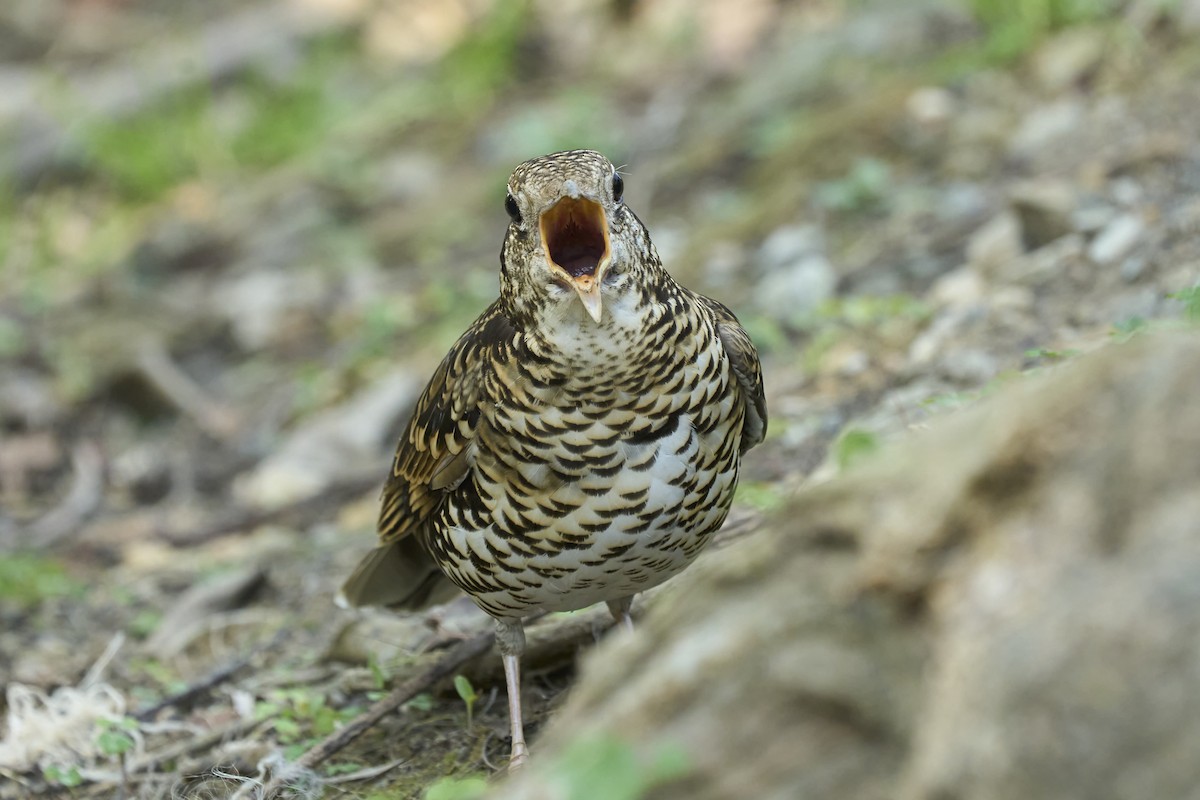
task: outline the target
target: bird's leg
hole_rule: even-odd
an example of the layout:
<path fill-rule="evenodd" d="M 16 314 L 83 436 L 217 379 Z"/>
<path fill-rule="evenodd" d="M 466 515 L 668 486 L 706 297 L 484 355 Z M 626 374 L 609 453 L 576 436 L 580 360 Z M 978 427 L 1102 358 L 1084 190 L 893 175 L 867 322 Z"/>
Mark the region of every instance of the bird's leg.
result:
<path fill-rule="evenodd" d="M 522 717 L 520 672 L 520 659 L 525 647 L 525 638 L 522 620 L 497 620 L 497 644 L 502 657 L 506 681 L 509 709 L 511 737 L 511 752 L 508 770 L 513 771 L 521 767 L 528 758 L 528 751 L 524 737 Z"/>
<path fill-rule="evenodd" d="M 627 631 L 632 632 L 634 628 L 632 617 L 630 611 L 633 600 L 633 595 L 616 600 L 607 602 L 607 606 L 611 614 L 616 622 L 624 627 Z"/>

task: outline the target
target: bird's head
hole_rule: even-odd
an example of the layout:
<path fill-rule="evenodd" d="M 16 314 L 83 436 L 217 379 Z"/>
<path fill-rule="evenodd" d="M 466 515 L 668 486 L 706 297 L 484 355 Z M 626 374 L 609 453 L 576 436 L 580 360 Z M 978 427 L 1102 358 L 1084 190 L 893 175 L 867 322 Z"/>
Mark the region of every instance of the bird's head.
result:
<path fill-rule="evenodd" d="M 573 150 L 547 155 L 524 162 L 515 169 L 508 182 L 505 206 L 511 220 L 502 251 L 501 296 L 513 318 L 527 317 L 539 310 L 558 314 L 581 308 L 598 324 L 603 320 L 606 306 L 638 283 L 638 272 L 658 260 L 641 223 L 623 204 L 624 179 L 605 156 L 592 150 Z"/>

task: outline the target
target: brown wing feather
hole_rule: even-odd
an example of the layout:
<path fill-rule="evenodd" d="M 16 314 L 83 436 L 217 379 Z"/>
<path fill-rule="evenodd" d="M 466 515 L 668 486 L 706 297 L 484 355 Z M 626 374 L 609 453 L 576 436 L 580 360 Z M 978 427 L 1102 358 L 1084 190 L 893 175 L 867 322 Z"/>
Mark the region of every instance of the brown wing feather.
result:
<path fill-rule="evenodd" d="M 698 295 L 699 299 L 706 305 L 715 318 L 720 338 L 729 359 L 746 403 L 745 420 L 741 438 L 740 448 L 743 453 L 762 441 L 765 435 L 768 420 L 760 360 L 752 341 L 732 311 L 717 301 Z"/>
<path fill-rule="evenodd" d="M 467 475 L 469 446 L 478 423 L 481 389 L 487 365 L 512 342 L 515 332 L 510 320 L 501 312 L 498 300 L 469 327 L 443 359 L 418 401 L 395 454 L 393 467 L 383 489 L 382 504 L 377 526 L 381 544 L 363 562 L 342 588 L 341 601 L 353 605 L 383 605 L 416 606 L 436 596 L 437 566 L 423 549 L 412 545 L 423 541 L 426 527 L 447 494 Z"/>

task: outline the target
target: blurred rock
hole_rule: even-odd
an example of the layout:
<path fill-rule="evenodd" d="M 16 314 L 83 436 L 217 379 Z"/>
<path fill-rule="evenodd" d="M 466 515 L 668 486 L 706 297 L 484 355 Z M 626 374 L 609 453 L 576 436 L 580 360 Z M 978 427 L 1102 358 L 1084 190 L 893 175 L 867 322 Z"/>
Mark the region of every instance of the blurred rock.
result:
<path fill-rule="evenodd" d="M 915 90 L 909 97 L 906 103 L 906 110 L 913 119 L 922 124 L 941 124 L 948 120 L 954 112 L 957 105 L 954 95 L 944 88 L 936 86 L 926 86 Z"/>
<path fill-rule="evenodd" d="M 1145 195 L 1145 191 L 1138 181 L 1128 176 L 1122 176 L 1113 180 L 1109 186 L 1109 191 L 1114 201 L 1125 207 L 1132 207 L 1141 204 Z"/>
<path fill-rule="evenodd" d="M 944 275 L 933 284 L 930 291 L 930 300 L 941 306 L 958 309 L 969 307 L 983 301 L 988 286 L 976 270 L 965 266 Z"/>
<path fill-rule="evenodd" d="M 429 154 L 413 151 L 405 151 L 389 157 L 380 164 L 377 172 L 381 200 L 393 203 L 403 203 L 429 196 L 430 186 L 435 186 L 445 171 L 445 166 Z"/>
<path fill-rule="evenodd" d="M 1006 265 L 998 275 L 999 281 L 1017 283 L 1027 285 L 1037 285 L 1053 281 L 1062 275 L 1067 267 L 1085 256 L 1085 240 L 1081 235 L 1073 233 L 1059 238 L 1048 244 Z"/>
<path fill-rule="evenodd" d="M 1177 24 L 1182 31 L 1186 33 L 1193 33 L 1200 32 L 1200 0 L 1180 0 L 1177 6 L 1176 13 Z"/>
<path fill-rule="evenodd" d="M 36 645 L 15 651 L 9 650 L 13 655 L 9 673 L 6 677 L 6 686 L 13 682 L 48 689 L 55 687 L 75 684 L 88 667 L 95 654 L 80 647 L 79 641 L 68 641 L 50 631 L 38 638 Z"/>
<path fill-rule="evenodd" d="M 822 255 L 825 251 L 825 238 L 822 229 L 816 225 L 792 225 L 778 228 L 766 237 L 758 251 L 759 267 L 767 271 L 794 263 L 804 257 L 814 255 Z"/>
<path fill-rule="evenodd" d="M 312 311 L 323 301 L 327 293 L 327 287 L 321 276 L 310 270 L 261 270 L 223 280 L 214 295 L 214 311 L 227 319 L 235 338 L 242 347 L 249 351 L 259 350 L 286 340 L 289 336 L 289 324 L 294 314 Z"/>
<path fill-rule="evenodd" d="M 974 347 L 970 348 L 953 348 L 942 356 L 937 365 L 937 375 L 963 387 L 978 387 L 987 384 L 999 371 L 999 360 L 994 356 L 981 348 Z"/>
<path fill-rule="evenodd" d="M 770 234 L 760 247 L 758 255 L 759 267 L 764 273 L 756 288 L 754 297 L 759 307 L 767 314 L 781 321 L 792 321 L 814 312 L 820 305 L 833 296 L 836 285 L 836 275 L 832 265 L 823 253 L 824 237 L 819 227 L 806 225 L 779 228 Z"/>
<path fill-rule="evenodd" d="M 210 269 L 224 266 L 230 254 L 229 246 L 209 227 L 183 219 L 174 217 L 158 223 L 137 246 L 130 256 L 130 266 L 140 279 L 155 282 L 162 282 L 174 272 Z"/>
<path fill-rule="evenodd" d="M 966 254 L 968 263 L 982 274 L 987 275 L 993 274 L 1010 262 L 1020 258 L 1024 251 L 1019 218 L 1012 212 L 1003 212 L 992 219 L 972 234 L 966 244 Z"/>
<path fill-rule="evenodd" d="M 169 448 L 160 442 L 139 442 L 112 456 L 109 466 L 109 481 L 113 487 L 126 491 L 137 504 L 153 505 L 163 499 L 172 490 L 171 455 Z"/>
<path fill-rule="evenodd" d="M 1159 311 L 1163 301 L 1161 294 L 1156 288 L 1149 286 L 1126 289 L 1108 299 L 1105 304 L 1107 317 L 1116 322 L 1139 319 L 1146 320 L 1153 318 Z"/>
<path fill-rule="evenodd" d="M 823 255 L 809 255 L 788 266 L 780 267 L 765 276 L 759 283 L 755 292 L 755 301 L 764 312 L 781 321 L 793 321 L 815 312 L 822 304 L 833 296 L 836 283 L 836 277 L 831 263 Z"/>
<path fill-rule="evenodd" d="M 957 103 L 953 95 L 943 87 L 921 87 L 910 95 L 906 103 L 906 110 L 911 121 L 923 132 L 938 132 L 944 130 L 957 110 Z"/>
<path fill-rule="evenodd" d="M 1150 265 L 1150 259 L 1144 254 L 1136 254 L 1125 259 L 1121 264 L 1119 273 L 1122 280 L 1129 284 L 1138 281 L 1147 273 L 1147 269 Z"/>
<path fill-rule="evenodd" d="M 363 32 L 366 50 L 372 56 L 387 64 L 422 64 L 431 62 L 443 55 L 463 39 L 473 24 L 478 23 L 492 6 L 492 0 L 384 0 L 374 4 L 373 12 L 366 21 Z"/>
<path fill-rule="evenodd" d="M 144 645 L 146 651 L 161 659 L 169 658 L 179 654 L 196 638 L 209 630 L 215 617 L 246 606 L 266 584 L 266 574 L 259 566 L 235 571 L 191 587 L 178 597 Z"/>
<path fill-rule="evenodd" d="M 745 248 L 739 243 L 731 241 L 719 241 L 709 247 L 703 273 L 707 283 L 714 287 L 726 287 L 735 284 L 744 275 L 748 265 L 748 258 Z"/>
<path fill-rule="evenodd" d="M 1035 298 L 1033 291 L 1027 287 L 1021 286 L 1005 286 L 995 288 L 988 296 L 992 309 L 1000 313 L 1013 312 L 1021 313 L 1030 311 L 1034 308 Z"/>
<path fill-rule="evenodd" d="M 373 4 L 370 0 L 289 0 L 293 6 L 332 21 L 351 23 L 359 21 L 362 17 Z"/>
<path fill-rule="evenodd" d="M 822 360 L 821 368 L 844 378 L 853 378 L 864 374 L 869 370 L 871 363 L 870 355 L 864 350 L 848 342 L 839 342 L 832 347 Z"/>
<path fill-rule="evenodd" d="M 1082 233 L 1094 233 L 1112 221 L 1118 211 L 1109 205 L 1096 202 L 1091 202 L 1082 205 L 1073 211 L 1071 217 L 1072 228 L 1076 231 Z"/>
<path fill-rule="evenodd" d="M 1075 188 L 1070 182 L 1048 179 L 1021 181 L 1009 189 L 1009 200 L 1020 222 L 1024 245 L 1028 249 L 1036 249 L 1072 231 L 1073 227 L 1072 213 L 1077 205 Z"/>
<path fill-rule="evenodd" d="M 61 444 L 55 434 L 45 430 L 23 433 L 5 433 L 0 430 L 0 498 L 10 510 L 30 505 L 31 487 L 37 483 L 36 477 L 43 476 L 63 463 L 65 455 Z M 25 542 L 31 547 L 34 542 Z"/>
<path fill-rule="evenodd" d="M 1191 796 L 1200 781 L 1200 651 L 1193 645 L 1200 634 L 1200 459 L 1200 336 L 1143 337 L 1130 346 L 1113 347 L 1042 377 L 1012 383 L 990 401 L 934 423 L 932 430 L 875 456 L 845 477 L 802 492 L 764 530 L 681 575 L 632 636 L 612 637 L 589 654 L 568 702 L 539 737 L 529 766 L 492 794 L 498 800 L 557 800 L 570 796 L 560 778 L 586 743 L 615 742 L 647 761 L 668 744 L 685 752 L 683 773 L 653 788 L 657 800 L 724 798 L 963 799 L 1046 798 L 1098 800 Z"/>
<path fill-rule="evenodd" d="M 968 308 L 953 308 L 938 315 L 913 341 L 908 350 L 908 360 L 913 367 L 922 367 L 931 363 L 946 350 L 949 344 L 960 337 L 968 326 L 980 316 L 979 312 Z"/>
<path fill-rule="evenodd" d="M 956 225 L 977 221 L 986 215 L 991 205 L 985 188 L 977 183 L 956 181 L 946 186 L 938 194 L 935 212 L 939 220 Z"/>
<path fill-rule="evenodd" d="M 1125 214 L 1115 219 L 1102 230 L 1091 243 L 1087 250 L 1089 259 L 1098 265 L 1105 266 L 1114 264 L 1127 255 L 1137 246 L 1145 231 L 1145 224 L 1141 217 L 1135 214 Z"/>
<path fill-rule="evenodd" d="M 1059 100 L 1036 108 L 1024 117 L 1009 142 L 1009 153 L 1016 158 L 1027 158 L 1035 156 L 1077 133 L 1086 121 L 1086 111 L 1081 101 L 1071 98 Z"/>
<path fill-rule="evenodd" d="M 421 386 L 410 372 L 403 370 L 387 375 L 347 402 L 316 415 L 307 421 L 278 446 L 275 451 L 252 471 L 238 480 L 234 490 L 241 501 L 255 507 L 271 507 L 314 494 L 340 478 L 380 463 L 386 448 L 390 448 L 402 416 L 409 411 Z"/>
<path fill-rule="evenodd" d="M 1103 57 L 1106 43 L 1104 32 L 1093 28 L 1080 27 L 1067 30 L 1051 38 L 1038 48 L 1033 60 L 1034 75 L 1044 90 L 1053 93 L 1061 92 L 1081 83 L 1099 66 Z"/>
<path fill-rule="evenodd" d="M 6 426 L 14 426 L 26 428 L 46 428 L 60 418 L 64 410 L 50 382 L 41 374 L 32 370 L 7 366 L 0 374 L 0 421 Z"/>

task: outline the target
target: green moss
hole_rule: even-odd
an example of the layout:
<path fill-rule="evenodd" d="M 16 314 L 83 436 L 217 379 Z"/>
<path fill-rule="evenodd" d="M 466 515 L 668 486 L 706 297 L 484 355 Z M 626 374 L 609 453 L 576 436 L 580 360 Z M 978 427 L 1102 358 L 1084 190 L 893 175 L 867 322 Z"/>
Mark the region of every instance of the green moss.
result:
<path fill-rule="evenodd" d="M 232 137 L 229 146 L 234 159 L 243 166 L 267 168 L 297 158 L 316 149 L 327 139 L 346 110 L 349 99 L 336 90 L 331 79 L 351 54 L 348 41 L 333 38 L 317 44 L 291 79 L 285 81 L 271 80 L 260 74 L 252 74 L 245 80 L 242 89 L 252 111 L 249 121 Z"/>
<path fill-rule="evenodd" d="M 1101 19 L 1118 11 L 1121 4 L 1115 0 L 967 0 L 967 5 L 984 30 L 986 37 L 983 53 L 993 60 L 1003 62 L 1023 55 L 1048 35 L 1064 28 Z"/>
<path fill-rule="evenodd" d="M 152 200 L 177 183 L 195 176 L 208 166 L 225 158 L 224 149 L 210 116 L 211 92 L 207 86 L 198 86 L 169 95 L 152 108 L 130 118 L 117 120 L 97 119 L 85 125 L 81 134 L 85 156 L 93 168 L 123 196 L 132 201 Z"/>
<path fill-rule="evenodd" d="M 442 61 L 433 88 L 439 91 L 444 108 L 459 114 L 472 114 L 478 109 L 488 107 L 498 91 L 515 79 L 519 46 L 523 33 L 528 27 L 529 7 L 525 0 L 515 0 L 511 2 L 498 3 L 487 19 L 478 25 L 473 33 L 464 38 Z"/>
<path fill-rule="evenodd" d="M 424 795 L 424 800 L 479 800 L 485 796 L 488 786 L 486 779 L 481 776 L 469 776 L 461 778 L 448 777 L 439 780 L 428 788 Z"/>
<path fill-rule="evenodd" d="M 736 500 L 740 503 L 765 512 L 769 512 L 777 509 L 782 506 L 785 498 L 781 489 L 777 484 L 764 482 L 754 482 L 742 481 L 737 488 Z"/>
<path fill-rule="evenodd" d="M 819 184 L 816 188 L 814 198 L 818 204 L 832 211 L 849 212 L 860 212 L 879 209 L 884 206 L 892 185 L 891 169 L 886 163 L 874 158 L 858 158 L 844 177 Z"/>
<path fill-rule="evenodd" d="M 292 158 L 316 145 L 327 132 L 332 122 L 331 109 L 322 86 L 316 80 L 308 80 L 289 85 L 275 85 L 255 76 L 246 87 L 253 109 L 250 121 L 235 135 L 230 143 L 231 152 L 236 161 L 247 166 L 270 167 Z"/>
<path fill-rule="evenodd" d="M 88 164 L 127 201 L 141 203 L 152 201 L 177 184 L 223 170 L 242 168 L 269 168 L 312 151 L 325 141 L 349 99 L 330 87 L 330 77 L 347 57 L 346 44 L 336 38 L 312 46 L 305 60 L 287 80 L 273 80 L 258 72 L 248 73 L 219 91 L 203 82 L 169 94 L 150 107 L 125 119 L 90 119 L 75 131 Z M 244 101 L 245 119 L 227 113 L 233 120 L 218 123 L 223 111 L 240 111 L 239 102 Z"/>
<path fill-rule="evenodd" d="M 875 326 L 893 319 L 900 319 L 922 321 L 929 318 L 931 311 L 921 300 L 911 295 L 902 294 L 890 295 L 859 295 L 833 299 L 822 305 L 818 317 L 824 321 L 840 321 L 857 328 Z"/>
<path fill-rule="evenodd" d="M 1200 283 L 1189 288 L 1167 295 L 1172 299 L 1179 301 L 1183 306 L 1184 317 L 1189 321 L 1195 323 L 1200 323 Z"/>
<path fill-rule="evenodd" d="M 1149 326 L 1148 321 L 1140 316 L 1133 316 L 1126 319 L 1120 320 L 1114 323 L 1109 336 L 1118 341 L 1125 342 L 1146 331 Z"/>
<path fill-rule="evenodd" d="M 58 561 L 38 555 L 17 553 L 0 558 L 0 599 L 24 609 L 35 607 L 50 598 L 82 594 L 84 586 L 70 577 Z"/>
<path fill-rule="evenodd" d="M 53 305 L 63 296 L 77 292 L 81 280 L 102 275 L 119 266 L 142 230 L 142 217 L 138 212 L 93 189 L 65 187 L 51 189 L 8 206 L 0 199 L 0 266 L 5 276 L 0 295 L 18 299 L 26 313 L 35 314 Z"/>
<path fill-rule="evenodd" d="M 835 443 L 833 449 L 835 459 L 839 469 L 843 471 L 860 462 L 866 457 L 878 450 L 879 446 L 878 437 L 874 434 L 860 429 L 848 428 L 843 431 Z"/>
<path fill-rule="evenodd" d="M 656 787 L 681 777 L 689 772 L 691 768 L 689 756 L 681 747 L 663 744 L 648 752 L 634 748 L 632 744 L 609 734 L 579 738 L 568 745 L 554 766 L 561 778 L 566 789 L 564 796 L 573 800 L 638 800 L 647 796 Z"/>

